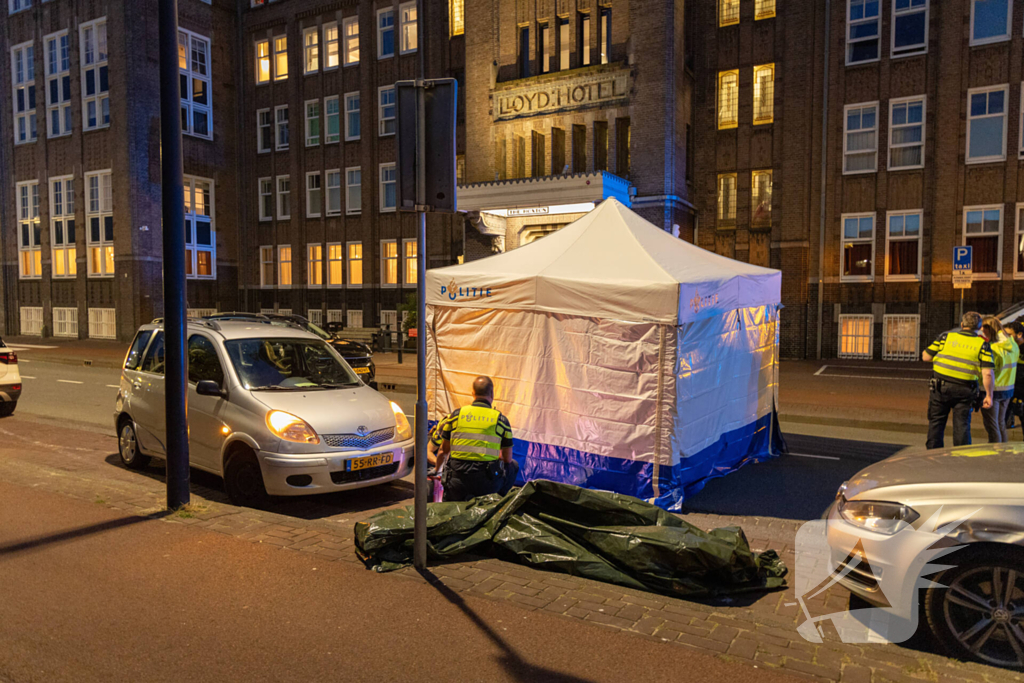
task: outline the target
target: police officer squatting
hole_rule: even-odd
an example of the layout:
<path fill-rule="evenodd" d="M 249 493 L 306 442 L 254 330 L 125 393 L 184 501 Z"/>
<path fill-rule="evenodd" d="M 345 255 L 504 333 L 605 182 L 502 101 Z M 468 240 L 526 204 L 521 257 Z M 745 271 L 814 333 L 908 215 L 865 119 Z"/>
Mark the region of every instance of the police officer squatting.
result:
<path fill-rule="evenodd" d="M 444 489 L 443 500 L 448 501 L 465 501 L 480 496 L 495 493 L 503 495 L 509 492 L 514 485 L 520 468 L 512 456 L 513 437 L 509 420 L 498 410 L 493 407 L 494 385 L 490 377 L 480 376 L 475 379 L 472 385 L 474 400 L 472 404 L 455 410 L 438 424 L 441 444 L 436 456 L 436 471 L 442 472 L 441 479 Z"/>

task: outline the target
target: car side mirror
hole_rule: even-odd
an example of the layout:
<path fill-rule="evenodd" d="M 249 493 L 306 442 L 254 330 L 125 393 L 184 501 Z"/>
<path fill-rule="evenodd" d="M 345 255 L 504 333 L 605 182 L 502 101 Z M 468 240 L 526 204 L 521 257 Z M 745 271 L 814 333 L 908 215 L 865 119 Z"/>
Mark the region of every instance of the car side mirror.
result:
<path fill-rule="evenodd" d="M 378 390 L 378 383 L 374 380 L 370 380 L 372 381 L 367 382 L 367 385 L 374 390 Z"/>
<path fill-rule="evenodd" d="M 223 390 L 217 382 L 210 380 L 204 380 L 197 383 L 196 388 L 196 394 L 203 396 L 227 397 L 227 392 Z"/>

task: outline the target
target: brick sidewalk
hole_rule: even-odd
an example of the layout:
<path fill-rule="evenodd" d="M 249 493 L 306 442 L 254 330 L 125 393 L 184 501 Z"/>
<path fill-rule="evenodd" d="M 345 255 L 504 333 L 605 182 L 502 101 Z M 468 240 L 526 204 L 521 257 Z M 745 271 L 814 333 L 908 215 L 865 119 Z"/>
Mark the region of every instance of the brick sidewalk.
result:
<path fill-rule="evenodd" d="M 853 645 L 840 643 L 833 633 L 822 645 L 805 642 L 795 631 L 799 618 L 792 590 L 707 602 L 686 601 L 574 577 L 542 571 L 494 559 L 466 557 L 463 561 L 431 567 L 435 577 L 454 590 L 553 613 L 738 660 L 822 680 L 864 683 L 887 681 L 1024 681 L 1024 676 L 977 664 L 958 662 L 920 650 L 896 645 Z M 165 490 L 156 467 L 140 474 L 116 466 L 116 442 L 112 437 L 51 427 L 42 430 L 27 420 L 12 418 L 0 422 L 0 477 L 13 484 L 41 488 L 141 515 L 163 508 Z M 358 562 L 353 551 L 352 524 L 385 508 L 411 504 L 411 488 L 405 482 L 342 494 L 282 501 L 266 512 L 229 505 L 216 479 L 194 472 L 193 499 L 201 509 L 169 516 L 167 522 L 198 526 L 255 543 L 273 544 L 287 550 L 317 554 L 326 561 Z M 683 518 L 702 528 L 741 524 L 755 549 L 776 548 L 790 567 L 794 566 L 792 541 L 800 522 L 756 517 L 744 518 L 691 514 Z M 847 592 L 834 587 L 811 605 L 819 609 L 844 609 L 848 603 Z M 409 569 L 381 577 L 381 581 L 398 580 L 398 575 L 423 580 Z"/>

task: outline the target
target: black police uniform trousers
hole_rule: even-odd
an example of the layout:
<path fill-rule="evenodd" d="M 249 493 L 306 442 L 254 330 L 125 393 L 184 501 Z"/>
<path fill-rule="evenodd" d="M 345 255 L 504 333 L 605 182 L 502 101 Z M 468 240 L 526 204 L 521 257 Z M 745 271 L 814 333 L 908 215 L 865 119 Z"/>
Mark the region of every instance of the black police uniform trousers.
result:
<path fill-rule="evenodd" d="M 507 494 L 515 484 L 519 469 L 518 463 L 514 461 L 507 463 L 501 460 L 487 461 L 476 461 L 448 458 L 444 466 L 444 501 L 466 501 L 476 497 L 496 493 L 503 495 Z"/>
<path fill-rule="evenodd" d="M 929 423 L 926 447 L 930 449 L 944 447 L 944 433 L 948 415 L 952 412 L 953 446 L 971 445 L 971 420 L 974 404 L 979 394 L 976 383 L 960 383 L 935 375 L 932 380 L 928 406 L 928 415 Z"/>

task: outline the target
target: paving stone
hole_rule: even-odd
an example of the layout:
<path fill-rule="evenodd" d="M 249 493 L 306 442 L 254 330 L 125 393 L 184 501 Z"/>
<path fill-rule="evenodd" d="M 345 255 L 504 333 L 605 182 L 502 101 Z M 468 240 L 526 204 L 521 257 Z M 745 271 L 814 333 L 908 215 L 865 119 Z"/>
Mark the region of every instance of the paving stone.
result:
<path fill-rule="evenodd" d="M 545 609 L 559 613 L 564 613 L 568 610 L 576 605 L 579 601 L 575 599 L 564 596 L 562 596 L 552 601 L 547 605 L 546 604 Z"/>
<path fill-rule="evenodd" d="M 837 680 L 841 672 L 838 668 L 834 668 L 824 667 L 800 660 L 786 657 L 782 665 L 784 669 L 790 669 L 808 674 L 829 680 Z"/>
<path fill-rule="evenodd" d="M 516 584 L 506 582 L 502 584 L 501 588 L 510 592 L 533 597 L 539 594 L 539 590 Z"/>
<path fill-rule="evenodd" d="M 616 612 L 617 617 L 635 622 L 643 617 L 647 614 L 648 610 L 642 607 L 634 605 L 626 605 Z"/>
<path fill-rule="evenodd" d="M 645 616 L 633 625 L 632 630 L 639 632 L 646 635 L 654 635 L 654 632 L 665 623 L 663 620 L 647 616 Z"/>
<path fill-rule="evenodd" d="M 580 587 L 580 582 L 557 578 L 551 577 L 544 577 L 542 582 L 548 585 L 569 590 L 578 590 Z"/>
<path fill-rule="evenodd" d="M 531 608 L 543 608 L 547 606 L 549 601 L 542 598 L 520 594 L 513 594 L 511 597 L 512 602 Z"/>
<path fill-rule="evenodd" d="M 730 655 L 747 659 L 753 659 L 757 651 L 757 643 L 750 640 L 737 639 L 730 644 L 726 653 Z"/>
<path fill-rule="evenodd" d="M 681 633 L 677 636 L 676 641 L 694 647 L 704 650 L 709 650 L 721 653 L 725 653 L 729 648 L 730 644 L 709 639 L 686 633 Z"/>
<path fill-rule="evenodd" d="M 739 629 L 729 626 L 719 624 L 710 633 L 709 638 L 716 641 L 730 643 L 738 637 Z"/>
<path fill-rule="evenodd" d="M 467 590 L 473 587 L 473 585 L 463 580 L 453 577 L 444 577 L 440 580 L 444 585 L 456 590 Z"/>
<path fill-rule="evenodd" d="M 841 683 L 871 683 L 872 679 L 872 673 L 870 669 L 863 666 L 851 664 L 845 664 L 842 668 L 840 677 L 839 679 Z"/>
<path fill-rule="evenodd" d="M 572 607 L 565 611 L 566 615 L 574 617 L 581 619 L 585 619 L 591 612 L 576 607 Z"/>
<path fill-rule="evenodd" d="M 613 626 L 620 629 L 627 630 L 631 629 L 634 623 L 633 621 L 619 618 L 619 617 L 598 612 L 592 612 L 587 615 L 586 620 L 608 625 Z"/>
<path fill-rule="evenodd" d="M 669 628 L 658 628 L 653 635 L 664 640 L 675 641 L 682 634 L 678 631 L 673 630 Z"/>
<path fill-rule="evenodd" d="M 470 590 L 475 592 L 488 593 L 497 588 L 505 582 L 492 576 L 475 585 Z"/>

